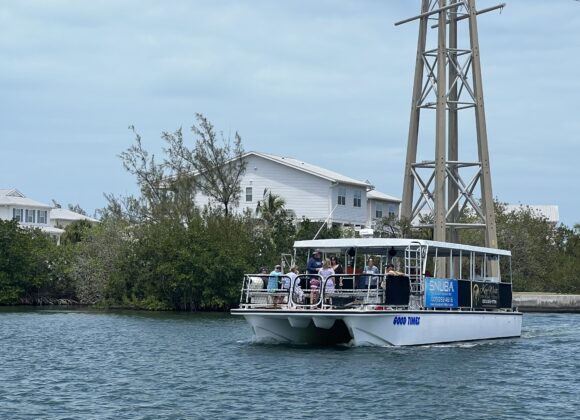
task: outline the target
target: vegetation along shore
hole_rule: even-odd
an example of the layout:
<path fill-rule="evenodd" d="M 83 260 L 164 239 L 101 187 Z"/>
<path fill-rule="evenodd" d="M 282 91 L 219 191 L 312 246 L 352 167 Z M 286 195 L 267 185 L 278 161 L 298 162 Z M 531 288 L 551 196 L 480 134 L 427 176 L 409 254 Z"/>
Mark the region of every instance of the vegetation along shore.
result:
<path fill-rule="evenodd" d="M 143 148 L 140 137 L 136 132 L 134 145 L 120 155 L 124 166 L 136 179 L 140 192 L 137 196 L 119 197 L 107 195 L 108 205 L 99 212 L 101 222 L 94 226 L 81 220 L 68 226 L 59 246 L 39 231 L 21 229 L 15 221 L 0 221 L 0 305 L 29 304 L 75 304 L 157 310 L 222 311 L 238 304 L 240 281 L 244 273 L 257 272 L 260 266 L 272 267 L 280 261 L 281 253 L 289 253 L 295 240 L 312 239 L 322 226 L 321 222 L 295 219 L 281 198 L 267 193 L 255 213 L 233 211 L 240 199 L 239 177 L 245 168 L 240 158 L 244 153 L 240 137 L 237 133 L 232 141 L 217 134 L 211 123 L 198 113 L 191 147 L 187 146 L 182 129 L 161 135 L 166 143 L 165 154 L 159 162 Z M 511 250 L 514 292 L 580 294 L 580 226 L 555 225 L 531 210 L 507 211 L 503 204 L 495 202 L 499 248 Z M 403 220 L 385 218 L 375 232 L 375 236 L 390 236 L 431 238 L 433 232 L 413 229 Z M 324 227 L 317 238 L 349 237 L 357 234 L 354 230 Z M 467 230 L 461 233 L 460 242 L 482 246 L 483 238 L 479 232 Z M 198 190 L 213 198 L 214 205 L 202 208 L 195 205 L 193 198 Z"/>

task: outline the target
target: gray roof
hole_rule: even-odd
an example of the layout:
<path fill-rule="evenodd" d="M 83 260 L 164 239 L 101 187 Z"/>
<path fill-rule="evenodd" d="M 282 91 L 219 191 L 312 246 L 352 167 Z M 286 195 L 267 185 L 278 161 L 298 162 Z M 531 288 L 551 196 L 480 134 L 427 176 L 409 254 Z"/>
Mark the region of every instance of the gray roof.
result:
<path fill-rule="evenodd" d="M 402 200 L 398 198 L 394 197 L 378 191 L 376 190 L 372 190 L 367 193 L 367 198 L 369 199 L 383 201 L 396 202 L 400 203 Z"/>
<path fill-rule="evenodd" d="M 0 196 L 8 196 L 19 197 L 23 197 L 25 196 L 16 189 L 0 189 Z"/>
<path fill-rule="evenodd" d="M 364 187 L 367 189 L 374 188 L 368 181 L 360 181 L 326 169 L 293 158 L 280 156 L 268 153 L 252 152 L 245 153 L 244 157 L 251 155 L 258 156 L 287 166 L 310 174 L 334 182 Z"/>
<path fill-rule="evenodd" d="M 50 216 L 53 221 L 64 220 L 69 221 L 86 220 L 90 222 L 96 223 L 100 222 L 98 220 L 85 215 L 80 214 L 67 209 L 59 208 L 55 208 L 50 211 Z"/>
<path fill-rule="evenodd" d="M 0 205 L 5 206 L 15 206 L 30 207 L 50 209 L 52 206 L 27 198 L 21 193 L 15 189 L 0 189 Z"/>

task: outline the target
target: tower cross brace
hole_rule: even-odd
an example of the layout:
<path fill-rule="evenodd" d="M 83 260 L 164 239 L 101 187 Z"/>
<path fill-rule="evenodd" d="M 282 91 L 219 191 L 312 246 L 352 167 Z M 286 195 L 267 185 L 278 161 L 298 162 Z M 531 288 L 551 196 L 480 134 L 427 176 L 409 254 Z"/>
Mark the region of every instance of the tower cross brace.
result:
<path fill-rule="evenodd" d="M 412 226 L 433 228 L 433 240 L 458 242 L 458 228 L 483 228 L 485 232 L 485 245 L 497 249 L 497 240 L 491 178 L 478 36 L 477 15 L 504 7 L 504 4 L 476 11 L 475 0 L 421 0 L 421 14 L 395 24 L 419 20 L 419 28 L 404 180 L 401 216 L 411 222 Z M 477 147 L 477 160 L 460 160 L 459 155 L 459 114 L 471 109 L 474 113 Z M 417 162 L 421 111 L 435 110 L 434 159 Z M 429 33 L 436 33 L 437 48 L 426 48 Z M 464 33 L 468 35 L 468 43 L 461 37 Z M 459 27 L 464 23 L 468 27 Z M 415 189 L 419 193 L 414 197 Z"/>

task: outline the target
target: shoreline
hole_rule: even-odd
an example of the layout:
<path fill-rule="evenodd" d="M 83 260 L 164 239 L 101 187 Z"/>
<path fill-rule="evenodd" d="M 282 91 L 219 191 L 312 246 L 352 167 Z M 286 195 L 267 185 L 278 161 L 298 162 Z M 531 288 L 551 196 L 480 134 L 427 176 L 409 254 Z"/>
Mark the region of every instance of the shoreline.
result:
<path fill-rule="evenodd" d="M 512 301 L 514 306 L 521 312 L 565 313 L 580 313 L 580 294 L 566 294 L 543 292 L 513 292 Z M 132 311 L 188 313 L 191 311 L 178 311 L 167 309 L 160 309 L 142 308 L 131 306 L 114 305 L 110 306 L 79 304 L 46 304 L 42 305 L 22 304 L 17 305 L 0 305 L 0 312 L 8 308 L 24 308 L 47 309 L 51 310 L 58 309 L 101 311 L 113 310 Z M 229 310 L 217 310 L 215 311 L 195 311 L 190 313 L 229 313 Z"/>
<path fill-rule="evenodd" d="M 580 313 L 580 295 L 552 293 L 532 292 L 513 292 L 513 305 L 518 308 L 519 311 L 524 312 L 567 313 Z"/>

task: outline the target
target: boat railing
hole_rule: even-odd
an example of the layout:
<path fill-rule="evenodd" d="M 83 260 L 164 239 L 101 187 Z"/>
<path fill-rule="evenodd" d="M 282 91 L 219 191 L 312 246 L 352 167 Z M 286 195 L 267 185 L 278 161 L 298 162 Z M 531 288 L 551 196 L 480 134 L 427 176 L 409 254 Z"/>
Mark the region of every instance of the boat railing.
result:
<path fill-rule="evenodd" d="M 265 308 L 282 303 L 288 294 L 288 290 L 281 288 L 281 284 L 286 276 L 282 275 L 277 277 L 277 285 L 276 289 L 268 289 L 268 283 L 271 276 L 267 274 L 245 274 L 242 287 L 240 299 L 240 305 L 257 308 Z"/>
<path fill-rule="evenodd" d="M 240 307 L 252 309 L 359 309 L 375 305 L 391 308 L 401 309 L 486 311 L 491 310 L 512 310 L 512 283 L 468 280 L 464 279 L 455 280 L 458 288 L 456 302 L 450 305 L 428 304 L 424 284 L 420 285 L 422 293 L 418 294 L 414 285 L 416 281 L 401 273 L 396 275 L 386 274 L 350 274 L 332 275 L 325 279 L 318 275 L 302 274 L 295 277 L 287 275 L 276 276 L 277 283 L 275 288 L 268 289 L 268 283 L 272 276 L 265 274 L 245 274 L 240 299 Z M 424 279 L 419 282 L 424 283 Z"/>
<path fill-rule="evenodd" d="M 293 278 L 287 274 L 276 276 L 276 288 L 272 288 L 272 283 L 268 286 L 272 276 L 267 274 L 245 274 L 243 282 L 240 299 L 240 307 L 259 309 L 286 309 L 290 308 L 303 309 L 347 309 L 363 307 L 367 305 L 386 304 L 392 304 L 398 307 L 404 307 L 408 306 L 410 291 L 410 285 L 408 277 L 394 277 L 390 275 L 376 274 L 350 274 L 332 275 L 325 279 L 319 275 L 301 274 Z"/>

